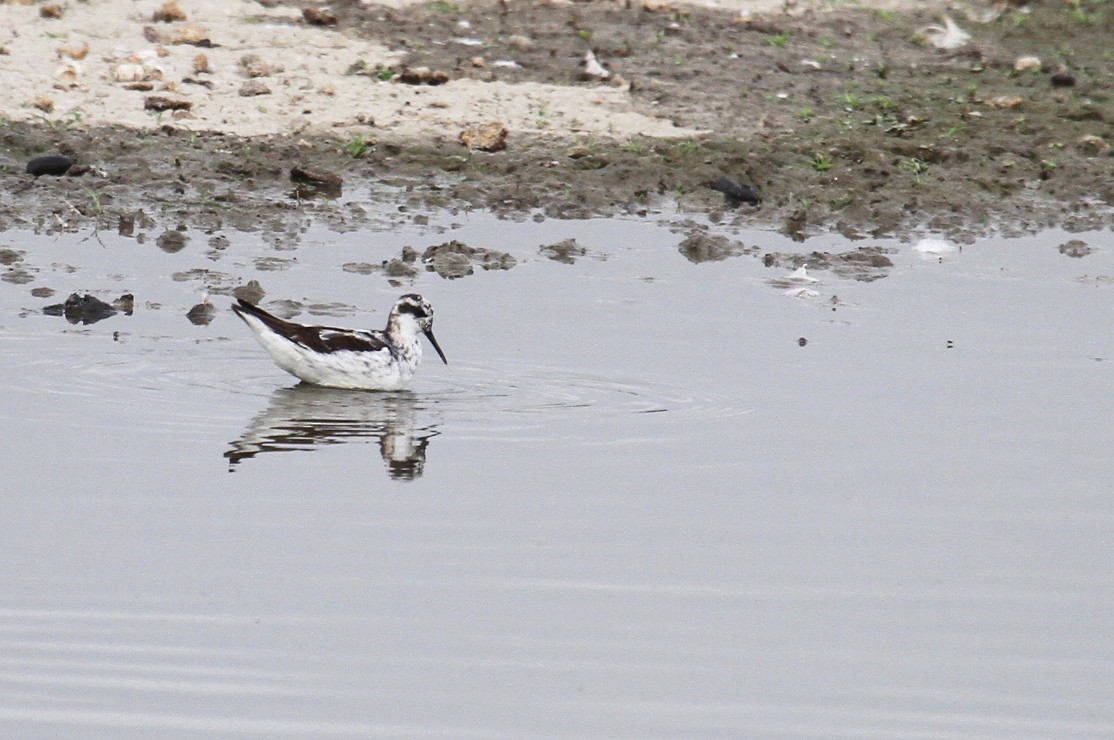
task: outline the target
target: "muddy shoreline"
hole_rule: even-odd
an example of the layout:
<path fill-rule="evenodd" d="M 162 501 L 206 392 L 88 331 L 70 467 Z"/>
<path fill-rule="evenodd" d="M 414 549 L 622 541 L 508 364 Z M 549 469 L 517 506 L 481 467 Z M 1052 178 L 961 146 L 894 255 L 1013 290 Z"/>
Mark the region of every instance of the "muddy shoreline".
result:
<path fill-rule="evenodd" d="M 510 130 L 503 150 L 488 153 L 465 148 L 451 132 L 405 137 L 364 118 L 359 128 L 252 137 L 190 129 L 190 120 L 160 117 L 145 129 L 89 125 L 77 117 L 35 123 L 6 119 L 0 132 L 1 224 L 45 230 L 134 229 L 137 221 L 154 232 L 182 225 L 210 230 L 290 231 L 308 215 L 340 230 L 358 225 L 362 209 L 326 188 L 295 186 L 292 167 L 340 176 L 342 193 L 366 192 L 370 204 L 415 211 L 452 208 L 563 218 L 654 211 L 668 202 L 728 225 L 767 226 L 796 237 L 835 229 L 851 238 L 901 236 L 927 230 L 960 239 L 989 231 L 1020 233 L 1055 225 L 1078 231 L 1111 225 L 1113 210 L 1114 58 L 1106 44 L 1114 7 L 1096 2 L 1074 12 L 1057 2 L 1033 3 L 981 23 L 958 18 L 973 39 L 956 50 L 935 49 L 918 30 L 940 21 L 937 14 L 861 10 L 740 18 L 737 12 L 592 3 L 432 4 L 394 11 L 347 1 L 331 7 L 339 27 L 404 53 L 397 66 L 366 77 L 369 85 L 406 85 L 394 79 L 405 69 L 428 67 L 455 81 L 541 83 L 626 90 L 635 111 L 704 133 L 670 137 L 584 133 L 565 120 L 535 121 L 536 131 Z M 31 156 L 59 151 L 90 169 L 80 177 L 32 177 L 23 170 Z M 759 206 L 736 205 L 707 185 L 720 176 L 757 188 L 763 199 Z M 582 80 L 580 61 L 589 47 L 610 71 L 608 80 Z M 468 46 L 440 43 L 462 29 L 477 42 Z M 516 67 L 492 67 L 492 60 L 515 59 Z M 1040 64 L 1018 69 L 1022 57 L 1037 57 Z"/>

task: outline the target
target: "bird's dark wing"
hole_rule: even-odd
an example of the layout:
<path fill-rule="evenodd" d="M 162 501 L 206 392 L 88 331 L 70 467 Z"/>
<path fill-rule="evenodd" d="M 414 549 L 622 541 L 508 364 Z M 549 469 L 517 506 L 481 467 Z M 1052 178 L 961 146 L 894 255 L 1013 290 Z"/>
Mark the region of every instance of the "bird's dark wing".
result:
<path fill-rule="evenodd" d="M 239 315 L 250 315 L 258 319 L 274 332 L 295 343 L 313 351 L 327 354 L 342 351 L 373 352 L 390 349 L 389 345 L 374 332 L 330 327 L 298 324 L 281 319 L 241 299 L 232 309 Z"/>

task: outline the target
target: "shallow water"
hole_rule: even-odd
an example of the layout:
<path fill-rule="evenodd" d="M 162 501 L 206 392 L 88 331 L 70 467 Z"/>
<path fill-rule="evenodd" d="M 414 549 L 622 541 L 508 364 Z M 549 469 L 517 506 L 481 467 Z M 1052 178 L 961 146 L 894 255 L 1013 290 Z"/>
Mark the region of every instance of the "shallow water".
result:
<path fill-rule="evenodd" d="M 31 285 L 0 284 L 5 564 L 0 574 L 0 725 L 15 737 L 458 735 L 462 736 L 985 737 L 1101 737 L 1114 735 L 1114 611 L 1111 300 L 1114 289 L 1114 235 L 1103 233 L 979 241 L 939 260 L 898 243 L 885 279 L 861 283 L 816 271 L 815 298 L 791 298 L 767 281 L 791 272 L 748 256 L 692 265 L 676 249 L 683 235 L 650 220 L 510 222 L 462 213 L 420 228 L 400 222 L 339 235 L 308 226 L 301 235 L 230 234 L 226 249 L 208 249 L 204 233 L 173 254 L 117 236 L 3 234 L 37 278 Z M 170 275 L 201 267 L 264 283 L 268 298 L 349 304 L 351 315 L 299 319 L 377 327 L 402 289 L 340 268 L 351 261 L 375 262 L 452 238 L 513 253 L 518 266 L 450 281 L 425 272 L 413 284 L 437 307 L 436 333 L 451 365 L 426 360 L 409 392 L 378 394 L 293 387 L 226 307 L 207 328 L 185 320 L 203 287 Z M 137 311 L 82 328 L 37 311 L 85 289 L 137 295 Z M 835 236 L 798 244 L 758 231 L 734 236 L 765 251 L 843 250 L 857 245 Z M 537 246 L 574 236 L 590 253 L 572 266 L 545 259 Z M 1076 236 L 1098 249 L 1078 260 L 1055 247 Z M 59 291 L 51 300 L 29 296 L 41 284 Z"/>

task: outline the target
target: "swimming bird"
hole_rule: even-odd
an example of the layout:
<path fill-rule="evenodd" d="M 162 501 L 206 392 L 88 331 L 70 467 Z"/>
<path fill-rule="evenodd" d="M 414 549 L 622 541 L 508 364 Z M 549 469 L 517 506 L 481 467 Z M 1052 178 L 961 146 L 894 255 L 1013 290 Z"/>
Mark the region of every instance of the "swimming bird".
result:
<path fill-rule="evenodd" d="M 338 388 L 374 390 L 394 390 L 402 387 L 411 379 L 422 357 L 419 334 L 425 335 L 446 365 L 447 361 L 432 332 L 433 308 L 420 294 L 407 294 L 400 297 L 391 310 L 385 330 L 361 330 L 299 324 L 281 319 L 241 299 L 232 309 L 252 329 L 257 339 L 279 367 L 307 383 Z"/>

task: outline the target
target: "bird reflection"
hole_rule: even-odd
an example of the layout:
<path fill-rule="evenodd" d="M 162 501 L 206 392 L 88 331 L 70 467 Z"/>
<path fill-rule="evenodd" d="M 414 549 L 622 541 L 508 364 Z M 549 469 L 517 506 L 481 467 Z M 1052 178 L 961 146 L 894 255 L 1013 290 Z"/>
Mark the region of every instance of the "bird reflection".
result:
<path fill-rule="evenodd" d="M 416 426 L 418 406 L 414 394 L 408 391 L 381 393 L 326 388 L 302 384 L 276 390 L 271 397 L 269 406 L 252 420 L 239 440 L 233 441 L 224 455 L 229 461 L 229 471 L 233 472 L 241 462 L 263 453 L 298 450 L 308 451 L 320 445 L 340 444 L 366 438 L 376 438 L 389 476 L 397 480 L 411 480 L 422 477 L 429 441 L 439 434 L 435 425 Z"/>

